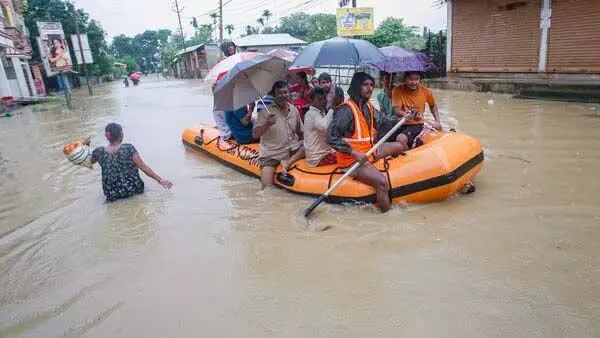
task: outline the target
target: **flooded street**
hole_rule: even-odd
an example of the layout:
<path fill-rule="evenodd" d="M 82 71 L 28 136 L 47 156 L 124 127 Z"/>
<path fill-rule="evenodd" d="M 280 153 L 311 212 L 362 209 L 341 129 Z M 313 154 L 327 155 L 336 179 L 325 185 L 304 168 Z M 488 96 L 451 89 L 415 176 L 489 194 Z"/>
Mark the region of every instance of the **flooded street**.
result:
<path fill-rule="evenodd" d="M 184 148 L 180 139 L 184 128 L 195 123 L 212 121 L 210 89 L 199 82 L 147 78 L 137 87 L 123 88 L 120 82 L 96 89 L 91 99 L 84 90 L 74 94 L 76 109 L 69 111 L 57 103 L 26 107 L 13 117 L 0 120 L 0 337 L 531 337 L 600 337 L 600 178 L 600 105 L 521 100 L 498 94 L 435 91 L 445 126 L 456 128 L 478 138 L 485 148 L 486 162 L 476 181 L 477 192 L 437 204 L 396 207 L 384 216 L 367 207 L 323 205 L 312 216 L 332 229 L 318 233 L 306 232 L 302 212 L 313 200 L 276 189 L 260 191 L 260 182 Z M 144 175 L 146 193 L 131 199 L 105 204 L 99 171 L 73 166 L 63 155 L 61 147 L 80 136 L 95 135 L 92 146 L 104 145 L 104 126 L 110 122 L 122 123 L 126 142 L 134 144 L 143 159 L 160 175 L 175 184 L 169 192 Z"/>

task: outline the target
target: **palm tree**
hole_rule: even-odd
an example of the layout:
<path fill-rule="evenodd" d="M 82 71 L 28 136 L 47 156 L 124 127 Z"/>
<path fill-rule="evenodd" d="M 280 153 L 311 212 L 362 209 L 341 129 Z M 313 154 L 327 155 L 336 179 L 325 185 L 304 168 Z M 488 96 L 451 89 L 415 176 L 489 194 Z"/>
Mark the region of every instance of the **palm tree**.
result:
<path fill-rule="evenodd" d="M 209 15 L 210 17 L 213 21 L 213 27 L 217 27 L 217 18 L 220 16 L 215 12 L 214 12 Z M 216 35 L 216 29 L 215 31 L 215 37 Z M 215 39 L 216 40 L 217 40 L 216 36 Z"/>
<path fill-rule="evenodd" d="M 197 19 L 196 17 L 193 17 L 191 22 L 190 22 L 192 26 L 196 29 L 198 28 L 198 24 Z"/>
<path fill-rule="evenodd" d="M 254 28 L 252 26 L 248 25 L 245 27 L 246 33 L 246 35 L 252 35 L 254 32 Z"/>
<path fill-rule="evenodd" d="M 225 26 L 225 30 L 227 31 L 230 39 L 231 41 L 231 35 L 234 30 L 234 26 L 231 24 L 229 24 Z"/>
<path fill-rule="evenodd" d="M 257 21 L 263 28 L 265 25 L 265 21 L 263 17 L 259 17 L 261 18 L 257 19 Z"/>
<path fill-rule="evenodd" d="M 272 15 L 272 13 L 267 9 L 265 9 L 262 14 L 263 18 L 264 17 L 266 21 L 266 26 L 269 27 L 269 19 Z"/>
<path fill-rule="evenodd" d="M 215 12 L 214 12 L 210 14 L 210 19 L 211 17 L 213 21 L 213 25 L 216 26 L 217 22 L 217 18 L 220 16 Z"/>

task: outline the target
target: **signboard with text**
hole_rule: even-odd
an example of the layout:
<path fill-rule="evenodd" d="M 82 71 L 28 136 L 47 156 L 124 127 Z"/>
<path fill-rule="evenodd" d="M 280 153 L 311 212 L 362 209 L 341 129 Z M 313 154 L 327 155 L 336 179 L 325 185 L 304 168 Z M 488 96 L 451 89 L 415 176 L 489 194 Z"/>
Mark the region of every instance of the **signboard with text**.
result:
<path fill-rule="evenodd" d="M 356 36 L 373 35 L 374 33 L 373 8 L 338 8 L 336 14 L 338 36 Z"/>
<path fill-rule="evenodd" d="M 69 46 L 64 34 L 61 23 L 57 22 L 37 22 L 39 32 L 38 45 L 40 53 L 47 76 L 52 76 L 58 73 L 72 70 L 72 63 L 69 50 Z"/>

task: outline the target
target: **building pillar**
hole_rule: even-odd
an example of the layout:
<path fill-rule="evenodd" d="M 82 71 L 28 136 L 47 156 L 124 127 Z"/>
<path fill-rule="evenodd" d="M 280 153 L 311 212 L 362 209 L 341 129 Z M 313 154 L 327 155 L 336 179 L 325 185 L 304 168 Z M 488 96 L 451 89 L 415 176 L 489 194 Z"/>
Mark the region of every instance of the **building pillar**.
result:
<path fill-rule="evenodd" d="M 24 62 L 26 66 L 26 76 L 28 77 L 29 81 L 29 86 L 31 90 L 31 93 L 33 93 L 33 96 L 38 96 L 37 90 L 35 86 L 35 81 L 32 74 L 30 65 L 28 60 L 26 59 Z"/>
<path fill-rule="evenodd" d="M 25 77 L 22 66 L 21 67 L 21 62 L 20 58 L 15 56 L 16 57 L 11 57 L 11 61 L 12 61 L 21 93 L 17 97 L 23 98 L 30 97 L 29 91 L 26 82 Z"/>
<path fill-rule="evenodd" d="M 5 69 L 4 68 L 2 61 L 0 59 L 0 94 L 2 97 L 5 96 L 13 96 L 12 89 L 11 91 L 10 85 L 7 78 Z"/>
<path fill-rule="evenodd" d="M 546 72 L 547 70 L 548 51 L 549 39 L 549 31 L 551 24 L 551 0 L 542 0 L 542 4 L 540 20 L 541 37 L 540 40 L 538 72 Z"/>
<path fill-rule="evenodd" d="M 448 75 L 452 70 L 452 10 L 453 6 L 452 0 L 447 0 L 447 29 L 446 36 L 447 34 L 446 41 L 446 71 Z"/>

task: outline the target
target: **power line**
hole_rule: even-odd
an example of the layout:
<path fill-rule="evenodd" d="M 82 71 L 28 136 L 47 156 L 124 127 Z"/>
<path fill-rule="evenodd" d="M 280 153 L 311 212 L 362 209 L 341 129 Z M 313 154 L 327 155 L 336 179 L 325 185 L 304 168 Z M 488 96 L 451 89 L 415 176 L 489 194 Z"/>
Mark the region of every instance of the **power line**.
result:
<path fill-rule="evenodd" d="M 221 9 L 219 8 L 221 8 L 232 2 L 234 0 L 228 0 L 220 6 L 213 9 L 203 14 L 199 15 L 198 16 L 198 17 L 207 16 L 211 15 L 211 14 L 215 13 Z"/>
<path fill-rule="evenodd" d="M 181 14 L 183 11 L 184 7 L 179 8 L 178 0 L 174 0 L 174 4 L 173 11 L 177 14 L 182 42 L 183 50 L 185 51 L 186 50 L 185 37 L 184 37 L 182 25 L 181 20 Z M 184 66 L 186 74 L 187 72 L 187 62 L 184 61 Z"/>
<path fill-rule="evenodd" d="M 291 6 L 281 11 L 280 17 L 283 17 L 288 15 L 294 12 L 298 12 L 298 10 L 306 6 L 317 0 L 307 0 L 303 2 L 302 3 Z M 256 23 L 256 20 L 252 19 L 253 20 L 247 20 L 240 23 L 235 24 L 235 27 L 241 27 L 245 28 L 248 24 L 249 25 Z M 291 3 L 295 1 L 289 1 L 286 3 Z"/>

